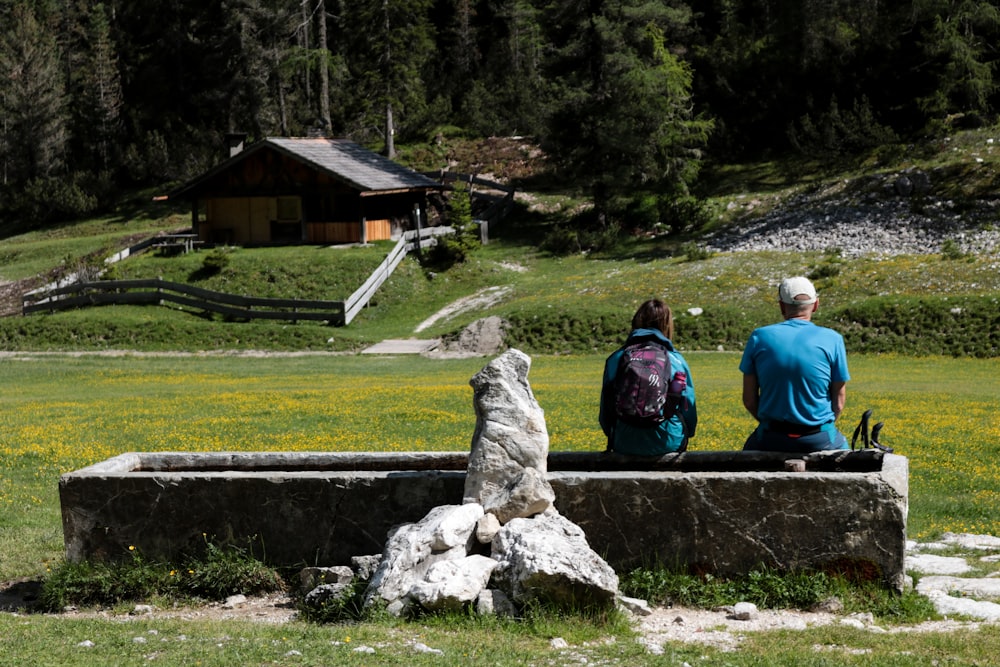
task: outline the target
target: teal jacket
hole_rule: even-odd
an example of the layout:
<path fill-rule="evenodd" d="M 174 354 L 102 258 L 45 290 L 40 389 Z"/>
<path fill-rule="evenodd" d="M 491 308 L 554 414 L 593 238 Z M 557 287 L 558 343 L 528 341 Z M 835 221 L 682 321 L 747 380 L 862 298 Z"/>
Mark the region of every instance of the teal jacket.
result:
<path fill-rule="evenodd" d="M 695 436 L 697 424 L 697 414 L 694 383 L 689 366 L 681 354 L 675 350 L 672 342 L 656 329 L 638 329 L 631 332 L 624 345 L 607 358 L 603 378 L 599 417 L 599 422 L 608 439 L 609 449 L 621 454 L 647 456 L 661 455 L 686 449 L 688 439 Z M 687 385 L 683 393 L 686 405 L 677 415 L 653 428 L 638 427 L 618 421 L 615 409 L 614 382 L 624 347 L 645 337 L 656 337 L 668 350 L 673 374 L 679 371 L 687 374 Z"/>

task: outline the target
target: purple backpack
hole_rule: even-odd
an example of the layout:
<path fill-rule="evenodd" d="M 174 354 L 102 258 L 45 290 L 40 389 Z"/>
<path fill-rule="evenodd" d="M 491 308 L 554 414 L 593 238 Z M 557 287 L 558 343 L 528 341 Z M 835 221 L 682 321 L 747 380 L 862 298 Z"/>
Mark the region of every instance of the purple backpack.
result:
<path fill-rule="evenodd" d="M 615 406 L 618 419 L 633 426 L 654 427 L 671 418 L 678 408 L 677 396 L 672 398 L 668 393 L 672 375 L 671 364 L 667 348 L 656 341 L 649 340 L 625 345 L 614 380 L 615 396 Z"/>

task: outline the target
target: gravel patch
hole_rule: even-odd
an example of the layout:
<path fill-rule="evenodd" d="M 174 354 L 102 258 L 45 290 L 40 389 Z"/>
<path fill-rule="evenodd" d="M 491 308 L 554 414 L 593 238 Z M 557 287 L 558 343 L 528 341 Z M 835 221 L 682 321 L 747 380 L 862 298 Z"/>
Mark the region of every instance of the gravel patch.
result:
<path fill-rule="evenodd" d="M 912 171 L 867 177 L 791 196 L 771 210 L 757 214 L 768 203 L 756 198 L 737 198 L 728 207 L 742 216 L 740 221 L 707 237 L 704 244 L 708 250 L 727 252 L 750 251 L 823 251 L 838 249 L 844 257 L 940 253 L 945 242 L 951 239 L 962 252 L 994 255 L 1000 253 L 1000 198 L 958 202 L 929 194 L 934 174 Z"/>

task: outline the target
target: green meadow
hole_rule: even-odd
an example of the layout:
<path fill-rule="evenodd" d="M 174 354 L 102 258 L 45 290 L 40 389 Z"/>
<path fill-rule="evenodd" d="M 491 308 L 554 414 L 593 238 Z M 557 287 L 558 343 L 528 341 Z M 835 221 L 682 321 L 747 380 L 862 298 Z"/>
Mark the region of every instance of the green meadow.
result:
<path fill-rule="evenodd" d="M 116 356 L 11 354 L 0 360 L 0 383 L 7 388 L 0 399 L 0 579 L 38 575 L 61 556 L 62 540 L 57 488 L 59 475 L 128 451 L 461 451 L 469 449 L 475 421 L 469 380 L 488 359 L 436 360 L 408 356 L 390 357 L 319 355 L 295 356 L 124 355 Z M 957 358 L 854 355 L 842 430 L 849 436 L 864 409 L 874 409 L 874 421 L 885 421 L 882 440 L 911 462 L 909 536 L 926 540 L 946 531 L 1000 534 L 1000 359 L 980 360 Z M 605 446 L 596 419 L 603 355 L 534 356 L 528 381 L 545 414 L 552 451 L 599 451 Z M 740 405 L 737 353 L 689 352 L 701 423 L 691 448 L 713 450 L 738 449 L 754 423 Z"/>

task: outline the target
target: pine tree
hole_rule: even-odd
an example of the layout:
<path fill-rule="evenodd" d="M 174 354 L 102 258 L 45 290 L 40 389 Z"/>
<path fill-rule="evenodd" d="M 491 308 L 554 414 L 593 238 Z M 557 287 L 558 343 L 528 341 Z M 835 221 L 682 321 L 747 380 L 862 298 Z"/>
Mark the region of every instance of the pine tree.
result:
<path fill-rule="evenodd" d="M 550 117 L 546 144 L 566 175 L 590 188 L 602 221 L 611 210 L 615 199 L 640 193 L 685 194 L 698 169 L 696 149 L 705 143 L 712 122 L 693 116 L 690 93 L 692 76 L 690 68 L 667 48 L 665 32 L 686 19 L 656 3 L 629 0 L 602 3 L 598 11 L 589 13 L 585 3 L 568 2 L 546 22 L 559 54 L 547 64 L 554 90 L 554 112 Z"/>
<path fill-rule="evenodd" d="M 351 5 L 345 12 L 347 33 L 352 37 L 347 63 L 353 78 L 352 92 L 357 113 L 350 129 L 357 139 L 364 140 L 372 126 L 381 127 L 385 155 L 394 158 L 394 142 L 398 126 L 407 129 L 421 120 L 426 104 L 426 92 L 422 73 L 432 55 L 431 26 L 427 18 L 432 0 L 374 0 L 359 6 Z"/>
<path fill-rule="evenodd" d="M 88 10 L 84 38 L 78 46 L 80 63 L 73 71 L 75 83 L 74 107 L 78 118 L 76 136 L 78 141 L 86 144 L 83 149 L 90 159 L 81 165 L 106 173 L 114 169 L 119 161 L 118 148 L 122 129 L 121 116 L 123 101 L 116 49 L 110 35 L 110 27 L 105 6 L 99 3 Z"/>
<path fill-rule="evenodd" d="M 22 184 L 34 179 L 50 178 L 63 170 L 68 140 L 65 82 L 60 64 L 60 53 L 52 32 L 40 23 L 28 2 L 20 2 L 13 5 L 9 15 L 10 22 L 0 34 L 0 117 L 0 152 L 3 156 L 3 184 Z"/>

